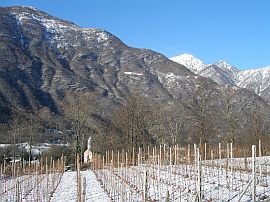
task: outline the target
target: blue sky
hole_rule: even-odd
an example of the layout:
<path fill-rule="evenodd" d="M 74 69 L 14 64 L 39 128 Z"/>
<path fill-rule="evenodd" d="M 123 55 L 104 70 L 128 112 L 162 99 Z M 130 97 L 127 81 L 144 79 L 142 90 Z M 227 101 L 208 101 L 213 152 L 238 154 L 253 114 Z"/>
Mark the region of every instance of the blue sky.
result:
<path fill-rule="evenodd" d="M 68 0 L 0 0 L 0 6 L 25 5 L 30 5 L 63 19 L 69 20 L 83 27 L 93 27 L 105 29 L 118 37 L 127 44 L 134 47 L 147 48 L 157 51 L 169 57 L 175 56 L 184 53 L 192 54 L 206 63 L 213 63 L 219 60 L 224 60 L 233 65 L 241 69 L 246 69 L 266 66 L 270 65 L 270 0 L 157 0 Z"/>

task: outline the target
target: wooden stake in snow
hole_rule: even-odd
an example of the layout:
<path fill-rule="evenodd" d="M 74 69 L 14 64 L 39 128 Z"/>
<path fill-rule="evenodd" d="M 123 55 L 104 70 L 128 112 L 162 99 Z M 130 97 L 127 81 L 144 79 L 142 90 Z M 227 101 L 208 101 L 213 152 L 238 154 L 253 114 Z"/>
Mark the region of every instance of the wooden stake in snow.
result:
<path fill-rule="evenodd" d="M 78 153 L 77 156 L 77 200 L 78 202 L 82 202 L 81 197 L 81 183 L 80 168 L 80 161 Z"/>
<path fill-rule="evenodd" d="M 229 149 L 230 151 L 229 147 L 229 143 L 227 143 L 227 152 L 226 165 L 226 172 L 228 170 L 229 166 L 229 160 L 230 153 Z"/>
<path fill-rule="evenodd" d="M 86 200 L 86 179 L 84 176 L 83 181 L 83 188 L 82 197 L 82 201 L 85 202 Z"/>
<path fill-rule="evenodd" d="M 232 161 L 233 158 L 233 143 L 231 141 L 230 146 L 230 155 Z"/>
<path fill-rule="evenodd" d="M 201 160 L 200 151 L 198 147 L 197 149 L 197 191 L 198 201 L 201 202 L 202 200 L 202 194 L 201 179 Z"/>
<path fill-rule="evenodd" d="M 45 200 L 48 201 L 49 201 L 49 182 L 48 167 L 48 160 L 46 155 L 46 161 L 45 159 L 46 165 L 46 196 Z"/>
<path fill-rule="evenodd" d="M 219 159 L 220 161 L 222 157 L 221 152 L 221 143 L 219 143 Z"/>
<path fill-rule="evenodd" d="M 259 178 L 260 182 L 262 178 L 262 168 L 261 161 L 262 163 L 261 155 L 262 157 L 261 144 L 261 140 L 259 140 L 259 155 L 260 159 L 259 162 L 259 166 L 260 180 Z"/>
<path fill-rule="evenodd" d="M 132 165 L 135 166 L 135 150 L 133 146 L 132 151 Z"/>
<path fill-rule="evenodd" d="M 118 150 L 117 155 L 117 168 L 119 172 L 120 162 L 120 154 Z"/>
<path fill-rule="evenodd" d="M 188 144 L 188 164 L 190 164 L 190 144 Z"/>
<path fill-rule="evenodd" d="M 197 147 L 195 143 L 194 145 L 194 164 L 196 167 L 197 157 Z"/>
<path fill-rule="evenodd" d="M 170 202 L 170 195 L 169 190 L 167 190 L 166 195 L 166 200 L 164 201 L 169 202 Z"/>
<path fill-rule="evenodd" d="M 263 156 L 262 155 L 261 142 L 261 140 L 259 140 L 259 157 Z"/>
<path fill-rule="evenodd" d="M 148 185 L 147 182 L 148 184 L 147 179 L 147 170 L 145 170 L 144 177 L 144 191 L 143 195 L 144 193 L 143 197 L 143 201 L 146 202 L 148 198 L 148 194 L 147 193 L 148 189 Z"/>
<path fill-rule="evenodd" d="M 256 202 L 256 145 L 252 145 L 252 201 L 255 202 Z"/>
<path fill-rule="evenodd" d="M 15 199 L 16 197 L 15 201 L 18 202 L 20 201 L 20 184 L 18 180 L 16 182 L 16 188 L 15 186 L 16 192 L 16 196 Z"/>
<path fill-rule="evenodd" d="M 204 159 L 206 162 L 207 158 L 207 144 L 205 142 L 204 147 Z"/>
<path fill-rule="evenodd" d="M 172 151 L 170 146 L 169 151 L 169 156 L 170 166 L 172 166 Z"/>

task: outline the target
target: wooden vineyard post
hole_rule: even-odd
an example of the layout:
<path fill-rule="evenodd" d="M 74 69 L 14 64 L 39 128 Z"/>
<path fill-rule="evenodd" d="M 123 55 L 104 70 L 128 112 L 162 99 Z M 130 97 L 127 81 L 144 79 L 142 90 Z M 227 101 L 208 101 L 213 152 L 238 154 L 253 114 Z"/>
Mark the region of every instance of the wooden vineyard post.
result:
<path fill-rule="evenodd" d="M 39 183 L 38 176 L 39 178 L 38 171 L 38 162 L 35 162 L 35 166 L 36 178 L 36 186 L 37 188 Z M 36 187 L 36 201 L 38 201 L 38 190 Z"/>
<path fill-rule="evenodd" d="M 135 150 L 133 146 L 132 151 L 132 165 L 135 166 Z"/>
<path fill-rule="evenodd" d="M 204 159 L 206 163 L 207 157 L 207 144 L 205 142 L 204 147 Z"/>
<path fill-rule="evenodd" d="M 147 170 L 145 170 L 144 175 L 144 188 L 143 197 L 143 201 L 146 202 L 148 201 L 148 192 L 147 194 L 148 190 L 148 183 L 147 174 Z"/>
<path fill-rule="evenodd" d="M 147 160 L 149 164 L 150 153 L 150 149 L 148 145 L 147 150 Z"/>
<path fill-rule="evenodd" d="M 139 146 L 138 159 L 138 164 L 139 166 L 142 162 L 141 161 L 141 148 Z"/>
<path fill-rule="evenodd" d="M 228 171 L 229 165 L 229 155 L 230 157 L 229 148 L 229 143 L 227 143 L 227 152 L 226 165 L 226 173 Z"/>
<path fill-rule="evenodd" d="M 117 169 L 119 173 L 120 163 L 120 154 L 118 150 L 117 155 Z"/>
<path fill-rule="evenodd" d="M 164 155 L 163 153 L 164 160 L 163 158 L 164 162 L 163 160 L 165 166 L 167 160 L 166 157 L 166 145 L 164 143 L 163 147 L 163 151 Z"/>
<path fill-rule="evenodd" d="M 111 166 L 113 169 L 114 165 L 114 153 L 112 149 L 111 156 Z"/>
<path fill-rule="evenodd" d="M 220 161 L 222 157 L 221 152 L 221 143 L 219 141 L 219 159 Z"/>
<path fill-rule="evenodd" d="M 83 190 L 82 195 L 83 193 L 82 197 L 82 201 L 85 202 L 86 200 L 86 179 L 84 176 L 83 181 Z"/>
<path fill-rule="evenodd" d="M 46 188 L 45 195 L 46 193 L 45 200 L 48 201 L 49 201 L 49 181 L 48 166 L 48 162 L 47 155 L 45 161 L 46 165 L 45 169 L 46 175 Z"/>
<path fill-rule="evenodd" d="M 66 167 L 66 156 L 64 156 L 63 171 L 64 174 Z"/>
<path fill-rule="evenodd" d="M 230 146 L 230 160 L 231 172 L 232 174 L 233 164 L 233 144 L 231 141 Z"/>
<path fill-rule="evenodd" d="M 261 166 L 262 161 L 261 156 L 262 158 L 261 144 L 261 140 L 259 140 L 259 158 L 260 156 L 259 161 L 259 171 L 260 179 L 259 180 L 263 179 L 262 178 L 262 164 Z"/>
<path fill-rule="evenodd" d="M 201 179 L 201 162 L 200 151 L 198 147 L 197 149 L 197 193 L 198 201 L 201 202 L 202 200 L 202 194 Z"/>
<path fill-rule="evenodd" d="M 166 198 L 165 202 L 170 202 L 170 194 L 168 189 L 166 192 Z"/>
<path fill-rule="evenodd" d="M 81 183 L 80 168 L 80 159 L 78 154 L 77 156 L 77 202 L 82 202 L 81 197 Z"/>
<path fill-rule="evenodd" d="M 259 140 L 259 157 L 263 156 L 262 155 L 262 149 L 261 144 L 261 140 Z"/>
<path fill-rule="evenodd" d="M 246 148 L 244 148 L 244 159 L 245 171 L 247 172 L 248 169 L 247 164 L 247 155 Z"/>
<path fill-rule="evenodd" d="M 106 157 L 102 156 L 102 167 L 103 171 L 105 167 L 105 158 Z"/>
<path fill-rule="evenodd" d="M 105 165 L 107 168 L 107 160 L 108 156 L 107 155 L 107 150 L 105 153 Z"/>
<path fill-rule="evenodd" d="M 188 144 L 188 164 L 190 164 L 190 144 Z"/>
<path fill-rule="evenodd" d="M 174 165 L 177 165 L 177 145 L 175 145 L 174 148 Z"/>
<path fill-rule="evenodd" d="M 172 165 L 172 151 L 170 146 L 169 151 L 169 161 L 171 167 Z"/>
<path fill-rule="evenodd" d="M 197 147 L 195 143 L 194 145 L 194 165 L 196 168 L 197 158 Z"/>
<path fill-rule="evenodd" d="M 252 145 L 252 201 L 255 202 L 256 202 L 256 145 Z"/>
<path fill-rule="evenodd" d="M 233 158 L 233 143 L 231 141 L 230 146 L 230 155 L 232 161 Z"/>
<path fill-rule="evenodd" d="M 20 184 L 18 180 L 17 179 L 15 188 L 16 190 L 15 189 L 16 193 L 15 201 L 18 202 L 20 201 Z"/>
<path fill-rule="evenodd" d="M 126 164 L 125 166 L 127 169 L 128 165 L 128 153 L 126 151 L 125 155 L 125 159 L 126 161 L 125 165 Z"/>
<path fill-rule="evenodd" d="M 211 151 L 211 163 L 213 166 L 214 154 L 213 149 L 209 150 Z"/>
<path fill-rule="evenodd" d="M 154 148 L 152 148 L 152 163 L 153 165 L 155 161 L 154 160 Z"/>
<path fill-rule="evenodd" d="M 159 145 L 159 149 L 160 161 L 162 161 L 162 153 L 161 155 L 162 151 L 162 147 L 163 146 Z"/>

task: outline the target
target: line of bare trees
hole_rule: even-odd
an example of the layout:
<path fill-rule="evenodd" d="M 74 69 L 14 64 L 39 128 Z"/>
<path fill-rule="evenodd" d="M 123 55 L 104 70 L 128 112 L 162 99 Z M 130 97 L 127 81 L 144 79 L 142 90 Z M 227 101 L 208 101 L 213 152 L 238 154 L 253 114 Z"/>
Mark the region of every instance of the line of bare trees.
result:
<path fill-rule="evenodd" d="M 127 148 L 133 148 L 143 147 L 152 144 L 165 144 L 170 145 L 192 143 L 202 144 L 207 142 L 212 143 L 216 143 L 220 141 L 229 142 L 246 143 L 246 144 L 263 139 L 269 139 L 269 134 L 270 130 L 266 127 L 269 122 L 269 108 L 265 105 L 261 104 L 261 100 L 255 98 L 247 100 L 243 100 L 236 90 L 226 87 L 221 92 L 206 90 L 200 87 L 193 92 L 190 100 L 184 102 L 176 100 L 172 102 L 165 102 L 161 104 L 136 94 L 130 96 L 119 108 L 114 111 L 112 119 L 115 127 L 120 129 L 121 133 L 125 135 Z"/>

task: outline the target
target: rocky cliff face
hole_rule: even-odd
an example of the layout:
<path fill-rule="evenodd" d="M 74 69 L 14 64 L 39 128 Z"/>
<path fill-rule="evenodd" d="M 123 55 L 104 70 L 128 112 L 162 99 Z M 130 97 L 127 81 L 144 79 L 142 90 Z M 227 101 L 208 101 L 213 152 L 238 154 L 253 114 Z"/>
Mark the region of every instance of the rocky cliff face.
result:
<path fill-rule="evenodd" d="M 58 19 L 43 12 L 30 7 L 10 7 L 0 9 L 0 30 L 1 38 L 0 42 L 1 62 L 0 66 L 1 86 L 0 94 L 1 98 L 2 109 L 8 106 L 26 107 L 32 109 L 36 109 L 42 106 L 46 106 L 55 112 L 59 111 L 58 105 L 67 93 L 77 93 L 80 91 L 95 91 L 107 99 L 115 101 L 121 100 L 131 92 L 136 91 L 146 96 L 159 99 L 170 99 L 183 97 L 187 97 L 191 89 L 198 85 L 215 85 L 210 81 L 197 76 L 181 65 L 173 62 L 157 52 L 145 49 L 138 49 L 129 47 L 113 35 L 105 31 L 92 28 L 82 28 L 70 22 Z"/>

